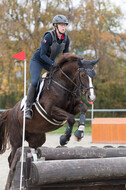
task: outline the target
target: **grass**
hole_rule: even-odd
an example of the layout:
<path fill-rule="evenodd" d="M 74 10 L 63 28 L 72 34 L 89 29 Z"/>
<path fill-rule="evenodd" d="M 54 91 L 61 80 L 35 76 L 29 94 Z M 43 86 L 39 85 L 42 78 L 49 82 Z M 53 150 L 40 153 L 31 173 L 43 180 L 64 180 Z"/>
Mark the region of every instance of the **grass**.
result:
<path fill-rule="evenodd" d="M 51 134 L 64 134 L 67 126 L 67 124 L 64 125 L 64 126 L 54 131 L 48 133 Z M 90 125 L 89 123 L 85 125 L 85 134 L 91 134 L 92 130 L 91 127 L 91 123 Z M 77 130 L 78 126 L 78 125 L 76 122 L 75 125 L 74 125 L 72 133 L 73 133 Z"/>

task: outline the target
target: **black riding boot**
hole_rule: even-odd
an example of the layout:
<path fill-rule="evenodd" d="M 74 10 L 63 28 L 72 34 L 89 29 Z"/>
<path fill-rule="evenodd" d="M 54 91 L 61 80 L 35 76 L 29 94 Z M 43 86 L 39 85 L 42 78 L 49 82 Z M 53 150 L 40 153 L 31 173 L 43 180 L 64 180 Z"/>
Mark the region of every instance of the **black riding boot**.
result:
<path fill-rule="evenodd" d="M 36 88 L 30 85 L 28 90 L 26 103 L 25 118 L 31 120 L 33 116 L 32 105 L 34 101 L 35 96 Z"/>

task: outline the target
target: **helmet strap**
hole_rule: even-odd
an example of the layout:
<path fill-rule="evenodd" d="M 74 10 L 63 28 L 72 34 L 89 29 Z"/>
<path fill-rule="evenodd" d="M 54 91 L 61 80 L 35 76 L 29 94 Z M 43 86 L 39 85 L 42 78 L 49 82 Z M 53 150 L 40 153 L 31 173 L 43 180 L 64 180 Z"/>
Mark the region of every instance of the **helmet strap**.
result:
<path fill-rule="evenodd" d="M 60 35 L 61 33 L 63 35 L 65 33 L 62 33 L 59 31 L 58 24 L 56 24 L 56 27 Z"/>

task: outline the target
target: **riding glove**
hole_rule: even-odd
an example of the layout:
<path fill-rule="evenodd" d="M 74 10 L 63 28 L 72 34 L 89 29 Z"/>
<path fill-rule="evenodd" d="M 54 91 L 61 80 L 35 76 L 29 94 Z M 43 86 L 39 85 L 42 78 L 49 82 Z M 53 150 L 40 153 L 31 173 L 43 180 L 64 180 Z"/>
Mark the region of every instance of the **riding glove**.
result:
<path fill-rule="evenodd" d="M 57 62 L 54 61 L 52 65 L 54 68 L 58 66 Z"/>

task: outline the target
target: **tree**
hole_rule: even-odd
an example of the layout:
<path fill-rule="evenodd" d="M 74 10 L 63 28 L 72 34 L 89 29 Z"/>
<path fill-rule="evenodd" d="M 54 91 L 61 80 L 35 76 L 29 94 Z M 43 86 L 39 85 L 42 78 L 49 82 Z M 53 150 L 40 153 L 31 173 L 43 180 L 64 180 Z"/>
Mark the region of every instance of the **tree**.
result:
<path fill-rule="evenodd" d="M 32 0 L 30 1 L 26 0 L 22 2 L 15 0 L 1 0 L 0 7 L 2 11 L 0 13 L 0 59 L 0 90 L 1 108 L 10 107 L 23 97 L 23 62 L 14 60 L 12 56 L 17 53 L 24 50 L 26 54 L 27 64 L 27 87 L 30 82 L 30 77 L 29 68 L 30 60 L 33 54 L 40 45 L 41 39 L 44 33 L 52 28 L 52 19 L 57 14 L 63 14 L 68 17 L 69 23 L 68 30 L 67 32 L 71 41 L 70 48 L 70 52 L 83 55 L 85 59 L 101 58 L 100 62 L 97 67 L 97 78 L 95 79 L 95 83 L 97 95 L 97 100 L 95 104 L 96 107 L 104 107 L 108 108 L 109 106 L 122 108 L 125 107 L 124 98 L 126 94 L 126 90 L 124 89 L 126 82 L 126 63 L 125 56 L 126 33 L 119 33 L 121 12 L 119 8 L 114 6 L 109 1 L 101 0 L 82 0 L 79 2 L 77 7 L 74 7 L 72 0 Z"/>
<path fill-rule="evenodd" d="M 102 0 L 92 0 L 88 1 L 81 1 L 80 5 L 75 11 L 75 18 L 73 26 L 74 30 L 72 33 L 72 45 L 73 45 L 72 49 L 77 53 L 79 52 L 84 55 L 84 57 L 89 59 L 99 57 L 101 58 L 100 62 L 96 68 L 97 72 L 97 78 L 95 82 L 97 90 L 98 99 L 95 104 L 96 107 L 106 108 L 113 107 L 125 107 L 124 98 L 126 94 L 126 91 L 124 90 L 126 77 L 125 76 L 125 71 L 124 69 L 126 66 L 125 54 L 126 34 L 120 34 L 117 32 L 120 28 L 120 23 L 119 19 L 121 16 L 121 12 L 119 8 L 113 6 L 108 0 L 106 4 L 106 2 Z M 122 95 L 118 100 L 118 94 L 119 96 L 118 90 Z"/>

